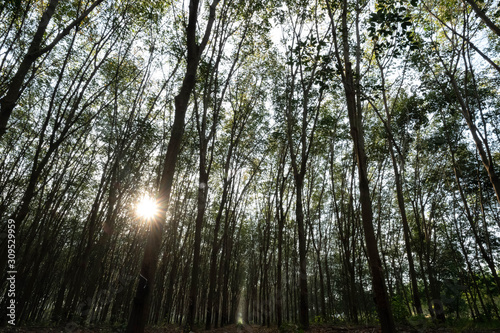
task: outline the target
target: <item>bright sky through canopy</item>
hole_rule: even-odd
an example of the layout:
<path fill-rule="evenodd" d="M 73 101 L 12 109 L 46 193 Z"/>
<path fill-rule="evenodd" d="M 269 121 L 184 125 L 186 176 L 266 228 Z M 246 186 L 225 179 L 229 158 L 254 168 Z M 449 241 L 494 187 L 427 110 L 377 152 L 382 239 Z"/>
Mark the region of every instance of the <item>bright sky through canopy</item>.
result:
<path fill-rule="evenodd" d="M 155 199 L 150 197 L 147 195 L 143 195 L 138 203 L 136 207 L 136 212 L 139 217 L 146 219 L 152 219 L 157 212 L 157 208 L 156 201 Z"/>

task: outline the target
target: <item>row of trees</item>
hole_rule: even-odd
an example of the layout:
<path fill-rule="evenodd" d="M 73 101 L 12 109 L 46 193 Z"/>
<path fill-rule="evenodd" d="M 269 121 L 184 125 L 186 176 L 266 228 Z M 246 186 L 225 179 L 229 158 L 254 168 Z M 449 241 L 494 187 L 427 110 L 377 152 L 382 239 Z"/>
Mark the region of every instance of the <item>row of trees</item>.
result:
<path fill-rule="evenodd" d="M 498 276 L 500 187 L 497 173 L 500 138 L 497 85 L 498 16 L 492 3 L 381 0 L 374 4 L 367 1 L 210 2 L 164 2 L 81 0 L 70 2 L 9 1 L 1 6 L 0 167 L 2 238 L 0 266 L 7 272 L 7 220 L 14 219 L 16 228 L 17 322 L 21 324 L 51 323 L 71 329 L 79 325 L 126 325 L 129 332 L 143 331 L 146 324 L 175 323 L 191 330 L 197 323 L 208 329 L 238 320 L 266 325 L 294 322 L 307 329 L 311 321 L 379 321 L 384 332 L 394 332 L 396 323 L 427 314 L 439 322 L 449 317 L 469 317 L 475 320 L 499 318 L 500 280 Z M 151 221 L 136 217 L 135 206 L 145 193 L 156 198 L 159 211 Z M 8 284 L 2 279 L 2 305 L 6 307 Z"/>

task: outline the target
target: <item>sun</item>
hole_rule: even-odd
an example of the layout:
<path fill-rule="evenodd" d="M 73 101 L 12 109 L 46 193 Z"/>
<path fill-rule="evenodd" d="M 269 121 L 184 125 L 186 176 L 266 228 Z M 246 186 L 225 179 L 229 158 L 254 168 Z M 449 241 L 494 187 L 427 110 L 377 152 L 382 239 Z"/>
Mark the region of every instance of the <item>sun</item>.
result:
<path fill-rule="evenodd" d="M 136 206 L 136 214 L 140 217 L 149 220 L 153 218 L 157 213 L 157 207 L 156 200 L 153 198 L 146 195 L 143 195 L 139 201 Z"/>

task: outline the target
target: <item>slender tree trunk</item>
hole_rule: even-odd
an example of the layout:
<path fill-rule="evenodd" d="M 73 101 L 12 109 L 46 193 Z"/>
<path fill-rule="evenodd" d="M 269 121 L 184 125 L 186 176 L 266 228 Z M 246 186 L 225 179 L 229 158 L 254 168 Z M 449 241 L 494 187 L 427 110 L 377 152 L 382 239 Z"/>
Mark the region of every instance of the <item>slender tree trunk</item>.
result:
<path fill-rule="evenodd" d="M 277 325 L 279 329 L 283 323 L 282 294 L 283 296 L 282 285 L 282 277 L 283 243 L 283 236 L 285 217 L 283 206 L 283 202 L 284 188 L 286 179 L 283 174 L 283 170 L 286 154 L 282 153 L 283 157 L 279 159 L 278 171 L 276 179 L 276 215 L 278 226 L 278 231 L 277 248 L 278 252 L 277 256 L 276 279 L 276 307 Z"/>
<path fill-rule="evenodd" d="M 500 37 L 500 27 L 499 27 L 487 17 L 484 11 L 480 9 L 476 2 L 473 0 L 465 0 L 466 2 L 470 4 L 474 11 L 489 28 L 499 37 Z"/>
<path fill-rule="evenodd" d="M 296 183 L 296 220 L 298 233 L 299 255 L 299 285 L 300 289 L 299 316 L 299 320 L 302 327 L 306 331 L 309 327 L 309 304 L 308 295 L 307 272 L 306 243 L 306 237 L 302 199 L 303 187 L 303 175 L 297 175 L 295 179 Z"/>
<path fill-rule="evenodd" d="M 12 79 L 5 95 L 0 100 L 0 139 L 5 134 L 10 116 L 19 98 L 24 81 L 32 65 L 41 54 L 39 51 L 48 25 L 54 13 L 59 2 L 59 0 L 51 0 L 46 8 L 38 25 L 37 30 L 34 35 L 27 53 L 26 54 L 20 64 L 17 71 Z"/>
<path fill-rule="evenodd" d="M 196 312 L 199 276 L 200 272 L 200 257 L 201 235 L 202 230 L 208 191 L 208 175 L 205 171 L 205 158 L 200 158 L 200 173 L 198 195 L 198 210 L 195 225 L 195 232 L 191 281 L 188 304 L 188 311 L 186 325 L 184 329 L 187 333 L 193 329 L 195 320 Z"/>
<path fill-rule="evenodd" d="M 477 221 L 475 221 L 470 210 L 468 202 L 462 187 L 456 162 L 455 158 L 455 154 L 451 147 L 451 143 L 449 142 L 454 172 L 456 182 L 462 201 L 464 205 L 465 214 L 473 233 L 476 243 L 479 248 L 481 256 L 486 262 L 490 270 L 495 282 L 498 291 L 500 292 L 500 279 L 497 272 L 493 259 L 490 257 L 483 244 L 483 240 L 479 233 L 477 229 Z"/>
<path fill-rule="evenodd" d="M 277 327 L 281 327 L 283 323 L 282 295 L 283 291 L 282 290 L 282 256 L 283 236 L 284 222 L 281 217 L 278 220 L 278 241 L 277 248 L 278 246 L 276 281 L 276 305 Z"/>
<path fill-rule="evenodd" d="M 455 93 L 456 98 L 459 103 L 461 112 L 467 124 L 474 142 L 478 151 L 484 167 L 487 172 L 498 202 L 500 205 L 500 178 L 496 172 L 492 156 L 491 155 L 487 139 L 481 135 L 473 121 L 467 104 L 464 100 L 461 92 L 456 81 L 455 76 L 446 69 L 446 73 L 448 76 L 451 84 Z"/>
<path fill-rule="evenodd" d="M 191 0 L 189 7 L 189 17 L 187 29 L 187 69 L 179 93 L 175 98 L 175 113 L 172 127 L 157 198 L 157 203 L 159 207 L 159 212 L 152 221 L 141 266 L 141 271 L 136 293 L 133 303 L 131 313 L 126 331 L 130 333 L 143 333 L 149 313 L 151 293 L 157 266 L 166 215 L 170 200 L 171 191 L 177 158 L 180 150 L 180 146 L 184 131 L 185 116 L 191 94 L 196 83 L 196 74 L 201 55 L 207 43 L 215 17 L 216 0 L 210 5 L 210 16 L 201 45 L 196 44 L 196 29 L 198 14 L 199 0 Z"/>
<path fill-rule="evenodd" d="M 388 139 L 388 148 L 390 153 L 394 171 L 396 186 L 397 200 L 401 216 L 401 220 L 403 227 L 403 231 L 406 253 L 408 258 L 409 272 L 411 282 L 414 305 L 419 315 L 423 314 L 420 298 L 418 292 L 418 286 L 416 276 L 411 248 L 410 233 L 403 194 L 402 183 L 400 172 L 399 172 L 397 159 L 393 147 L 392 140 Z M 384 105 L 387 117 L 387 128 L 390 132 L 391 126 L 391 114 L 387 103 L 386 90 L 382 89 Z M 379 62 L 378 63 L 382 80 L 382 85 L 385 89 L 385 79 L 383 69 Z M 392 132 L 388 135 L 392 138 Z"/>
<path fill-rule="evenodd" d="M 369 263 L 372 280 L 373 289 L 375 296 L 377 310 L 381 326 L 383 332 L 394 332 L 396 331 L 390 303 L 388 297 L 384 280 L 384 276 L 376 241 L 373 225 L 373 217 L 368 177 L 367 172 L 367 159 L 364 146 L 364 142 L 362 122 L 362 111 L 357 104 L 356 97 L 356 89 L 352 67 L 349 55 L 350 54 L 348 38 L 347 13 L 347 0 L 343 0 L 342 29 L 345 73 L 343 77 L 343 83 L 346 97 L 349 119 L 351 136 L 354 144 L 354 151 L 357 159 L 359 186 L 362 220 Z M 356 21 L 356 26 L 360 23 Z M 360 60 L 358 56 L 358 65 Z M 357 88 L 359 94 L 359 85 Z"/>
<path fill-rule="evenodd" d="M 218 235 L 223 214 L 226 204 L 230 188 L 231 182 L 227 177 L 229 170 L 232 154 L 232 145 L 229 149 L 226 159 L 224 172 L 225 176 L 223 182 L 223 191 L 219 206 L 218 212 L 215 221 L 213 236 L 213 240 L 210 260 L 209 283 L 208 300 L 205 326 L 205 330 L 209 330 L 212 322 L 212 312 L 215 308 L 215 293 L 217 277 L 217 255 L 219 251 L 219 240 Z"/>
<path fill-rule="evenodd" d="M 60 0 L 50 0 L 50 1 L 39 22 L 37 28 L 27 52 L 20 64 L 6 91 L 6 93 L 0 100 L 0 140 L 6 131 L 8 122 L 13 110 L 16 105 L 22 91 L 26 76 L 30 69 L 37 59 L 45 53 L 50 52 L 57 43 L 68 34 L 74 28 L 80 24 L 90 13 L 97 6 L 105 0 L 97 0 L 88 7 L 84 12 L 61 31 L 53 40 L 50 44 L 42 48 L 43 37 Z"/>

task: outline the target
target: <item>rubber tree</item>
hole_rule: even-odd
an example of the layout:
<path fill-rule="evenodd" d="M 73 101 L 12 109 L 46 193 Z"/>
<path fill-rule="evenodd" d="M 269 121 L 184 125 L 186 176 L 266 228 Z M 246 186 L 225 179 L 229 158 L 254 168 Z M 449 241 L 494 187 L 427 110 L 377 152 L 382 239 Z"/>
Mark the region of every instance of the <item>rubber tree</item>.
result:
<path fill-rule="evenodd" d="M 174 98 L 175 113 L 169 141 L 163 165 L 162 175 L 156 197 L 158 212 L 151 222 L 150 228 L 142 261 L 139 279 L 126 331 L 140 333 L 144 332 L 150 309 L 151 294 L 154 284 L 154 277 L 156 272 L 166 218 L 167 210 L 169 205 L 176 164 L 184 131 L 185 117 L 191 94 L 195 85 L 197 71 L 201 56 L 209 40 L 211 31 L 216 17 L 216 8 L 219 1 L 215 0 L 210 4 L 209 15 L 201 43 L 197 43 L 196 28 L 198 22 L 199 0 L 191 0 L 189 4 L 189 11 L 188 24 L 186 28 L 186 38 L 187 56 L 186 70 L 179 93 Z"/>
<path fill-rule="evenodd" d="M 403 183 L 402 174 L 404 166 L 403 156 L 399 147 L 395 147 L 396 143 L 391 129 L 392 127 L 392 110 L 389 104 L 388 97 L 386 91 L 386 82 L 383 64 L 377 60 L 377 64 L 380 71 L 382 89 L 383 107 L 385 111 L 386 117 L 384 124 L 386 128 L 388 136 L 387 143 L 392 162 L 396 187 L 396 193 L 398 205 L 401 217 L 401 223 L 403 227 L 403 233 L 406 253 L 408 258 L 409 272 L 411 282 L 414 305 L 417 313 L 421 315 L 423 312 L 420 297 L 418 291 L 418 287 L 414 262 L 411 247 L 411 234 L 407 216 L 403 191 Z M 401 170 L 398 165 L 401 164 Z"/>
<path fill-rule="evenodd" d="M 44 38 L 48 26 L 54 14 L 59 3 L 59 0 L 51 0 L 45 9 L 40 20 L 27 52 L 21 61 L 18 68 L 9 83 L 5 93 L 0 100 L 0 138 L 5 134 L 10 116 L 17 103 L 22 92 L 25 84 L 26 77 L 35 62 L 43 55 L 49 52 L 67 35 L 75 28 L 79 26 L 82 22 L 97 6 L 101 4 L 104 0 L 96 0 L 86 9 L 81 14 L 75 18 L 56 35 L 53 40 L 44 46 Z"/>
<path fill-rule="evenodd" d="M 381 326 L 383 332 L 396 332 L 390 301 L 387 292 L 378 248 L 373 225 L 373 214 L 367 170 L 367 156 L 365 150 L 363 119 L 363 109 L 361 100 L 360 71 L 361 56 L 360 51 L 360 35 L 359 31 L 360 17 L 360 5 L 357 0 L 353 5 L 349 5 L 347 0 L 343 0 L 340 17 L 340 28 L 341 38 L 338 42 L 337 32 L 338 26 L 334 14 L 335 9 L 332 3 L 328 3 L 328 10 L 332 23 L 333 42 L 335 46 L 335 56 L 339 70 L 345 94 L 352 141 L 357 164 L 362 221 L 369 266 L 372 277 L 372 285 L 375 298 L 377 311 Z M 356 68 L 354 69 L 350 58 L 351 48 L 349 41 L 350 34 L 348 21 L 350 12 L 349 8 L 353 9 L 355 35 L 356 41 Z"/>
<path fill-rule="evenodd" d="M 304 184 L 312 148 L 315 143 L 315 135 L 324 96 L 324 86 L 316 87 L 321 80 L 325 63 L 321 62 L 322 56 L 325 52 L 326 36 L 317 30 L 319 17 L 308 18 L 307 15 L 299 14 L 295 16 L 291 15 L 289 19 L 293 27 L 290 51 L 288 55 L 286 79 L 285 84 L 284 116 L 286 136 L 295 188 L 295 216 L 297 228 L 299 263 L 299 320 L 301 327 L 305 330 L 309 329 L 309 296 L 307 276 L 307 233 L 304 215 Z M 317 10 L 317 3 L 306 10 L 314 14 Z"/>

